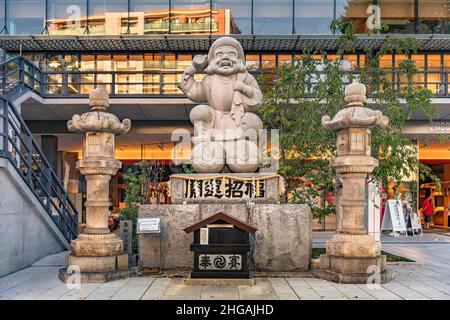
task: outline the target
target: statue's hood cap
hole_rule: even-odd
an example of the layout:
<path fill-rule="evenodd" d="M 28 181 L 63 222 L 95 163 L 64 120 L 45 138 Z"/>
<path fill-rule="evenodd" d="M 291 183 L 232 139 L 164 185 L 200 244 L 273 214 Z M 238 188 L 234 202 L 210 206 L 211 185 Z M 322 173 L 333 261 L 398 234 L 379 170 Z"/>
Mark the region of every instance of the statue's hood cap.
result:
<path fill-rule="evenodd" d="M 224 46 L 228 46 L 232 47 L 236 49 L 238 53 L 238 58 L 245 62 L 245 57 L 243 48 L 239 41 L 238 41 L 234 38 L 226 36 L 225 37 L 221 37 L 214 41 L 209 50 L 208 57 L 208 62 L 212 61 L 214 57 L 214 53 L 217 48 Z"/>

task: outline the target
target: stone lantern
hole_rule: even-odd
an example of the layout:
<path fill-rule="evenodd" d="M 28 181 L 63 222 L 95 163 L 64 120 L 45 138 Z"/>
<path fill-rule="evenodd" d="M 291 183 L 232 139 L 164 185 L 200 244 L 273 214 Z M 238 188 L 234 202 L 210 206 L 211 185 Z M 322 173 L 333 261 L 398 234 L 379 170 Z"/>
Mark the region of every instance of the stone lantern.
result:
<path fill-rule="evenodd" d="M 322 124 L 324 128 L 337 132 L 337 156 L 332 162 L 332 166 L 340 177 L 342 184 L 342 193 L 339 200 L 341 205 L 340 230 L 326 243 L 326 253 L 320 256 L 320 269 L 313 271 L 316 276 L 330 281 L 342 283 L 365 283 L 374 279 L 382 283 L 390 281 L 392 274 L 386 271 L 386 257 L 381 255 L 381 244 L 368 234 L 366 211 L 366 183 L 368 176 L 378 164 L 378 160 L 371 156 L 371 129 L 386 127 L 389 119 L 379 111 L 363 107 L 366 99 L 366 87 L 362 84 L 355 82 L 346 86 L 345 91 L 345 100 L 348 106 L 337 113 L 333 119 L 328 116 L 322 117 Z"/>
<path fill-rule="evenodd" d="M 116 116 L 105 111 L 109 106 L 109 93 L 103 89 L 95 89 L 90 93 L 89 102 L 92 111 L 79 115 L 74 115 L 67 125 L 69 131 L 84 134 L 83 143 L 83 158 L 77 162 L 77 167 L 85 177 L 87 186 L 86 215 L 86 224 L 85 233 L 79 235 L 77 239 L 71 242 L 71 253 L 68 259 L 68 268 L 60 269 L 60 278 L 66 282 L 74 271 L 80 270 L 81 274 L 81 282 L 103 282 L 129 275 L 128 266 L 128 255 L 123 253 L 123 241 L 110 231 L 108 224 L 108 214 L 110 205 L 109 196 L 109 183 L 111 178 L 122 166 L 121 162 L 114 158 L 115 134 L 125 134 L 130 130 L 131 122 L 128 118 L 121 123 Z"/>

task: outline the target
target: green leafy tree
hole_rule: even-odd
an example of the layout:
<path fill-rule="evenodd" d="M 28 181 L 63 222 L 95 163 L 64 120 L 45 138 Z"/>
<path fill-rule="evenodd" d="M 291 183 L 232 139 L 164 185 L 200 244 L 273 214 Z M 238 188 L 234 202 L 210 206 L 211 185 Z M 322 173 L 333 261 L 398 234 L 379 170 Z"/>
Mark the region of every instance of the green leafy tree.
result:
<path fill-rule="evenodd" d="M 335 211 L 335 207 L 325 205 L 323 200 L 325 192 L 333 190 L 336 184 L 336 174 L 330 167 L 330 162 L 336 155 L 336 134 L 322 128 L 321 119 L 325 114 L 332 116 L 346 106 L 344 100 L 344 83 L 349 83 L 357 76 L 351 69 L 345 68 L 344 55 L 355 52 L 356 38 L 353 33 L 353 25 L 345 21 L 335 21 L 331 27 L 340 32 L 338 56 L 342 59 L 330 59 L 326 52 L 313 48 L 306 48 L 301 56 L 280 68 L 273 85 L 266 90 L 263 105 L 260 111 L 266 127 L 272 129 L 279 129 L 280 139 L 280 165 L 279 172 L 285 177 L 286 191 L 283 199 L 287 202 L 305 203 L 311 206 L 314 216 L 321 218 Z M 428 89 L 416 86 L 413 81 L 418 71 L 414 61 L 410 58 L 418 49 L 417 43 L 414 39 L 390 40 L 378 51 L 366 50 L 367 59 L 359 71 L 359 81 L 367 85 L 367 93 L 370 100 L 366 107 L 380 110 L 391 119 L 389 125 L 381 130 L 374 130 L 372 137 L 372 155 L 380 159 L 380 166 L 374 171 L 373 176 L 385 185 L 393 181 L 396 188 L 405 178 L 417 172 L 434 180 L 439 181 L 429 167 L 425 166 L 417 159 L 416 144 L 405 136 L 401 130 L 406 122 L 420 109 L 431 121 L 437 111 L 431 102 L 432 94 Z M 392 71 L 380 68 L 380 60 L 383 55 L 392 53 L 405 55 L 405 60 L 398 65 L 397 76 L 401 77 L 401 86 L 392 91 Z"/>

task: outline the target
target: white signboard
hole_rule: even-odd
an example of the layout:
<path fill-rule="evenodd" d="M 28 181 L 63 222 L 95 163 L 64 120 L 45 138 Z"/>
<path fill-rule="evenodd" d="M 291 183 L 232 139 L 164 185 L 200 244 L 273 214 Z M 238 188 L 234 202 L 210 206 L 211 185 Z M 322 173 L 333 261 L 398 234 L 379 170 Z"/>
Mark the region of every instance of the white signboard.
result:
<path fill-rule="evenodd" d="M 200 231 L 200 244 L 203 245 L 208 245 L 209 243 L 209 228 L 201 228 Z"/>
<path fill-rule="evenodd" d="M 411 234 L 414 236 L 423 236 L 423 232 L 421 222 L 420 216 L 417 212 L 413 211 L 411 211 L 411 213 L 409 215 L 410 224 L 408 224 L 408 227 L 411 227 Z"/>
<path fill-rule="evenodd" d="M 155 217 L 153 218 L 139 218 L 137 224 L 137 233 L 160 233 L 160 219 L 159 217 Z"/>
<path fill-rule="evenodd" d="M 383 231 L 392 231 L 394 236 L 407 236 L 407 229 L 405 220 L 405 216 L 403 210 L 402 202 L 398 200 L 387 200 L 386 209 L 383 219 L 381 229 Z"/>
<path fill-rule="evenodd" d="M 422 228 L 421 221 L 419 214 L 416 212 L 412 212 L 410 216 L 411 216 L 411 220 L 412 226 L 414 229 L 420 229 Z"/>

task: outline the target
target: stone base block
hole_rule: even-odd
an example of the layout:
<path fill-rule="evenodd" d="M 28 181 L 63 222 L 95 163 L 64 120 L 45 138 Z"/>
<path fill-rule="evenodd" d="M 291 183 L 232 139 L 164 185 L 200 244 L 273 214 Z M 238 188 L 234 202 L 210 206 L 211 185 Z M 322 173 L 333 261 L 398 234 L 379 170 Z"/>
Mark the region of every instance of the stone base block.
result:
<path fill-rule="evenodd" d="M 386 256 L 380 256 L 375 258 L 371 257 L 356 257 L 352 258 L 331 256 L 332 255 L 324 254 L 320 258 L 320 269 L 327 270 L 340 273 L 366 273 L 371 270 L 377 269 L 378 270 L 386 270 Z"/>
<path fill-rule="evenodd" d="M 68 258 L 68 266 L 73 268 L 74 267 L 78 267 L 81 272 L 112 272 L 116 270 L 116 256 L 104 257 L 79 257 L 71 255 Z"/>
<path fill-rule="evenodd" d="M 390 281 L 394 278 L 394 274 L 386 270 L 386 256 L 372 257 L 352 257 L 352 258 L 322 254 L 320 257 L 320 269 L 313 270 L 313 275 L 319 278 L 330 281 L 340 283 L 356 284 L 373 283 L 385 283 Z"/>
<path fill-rule="evenodd" d="M 68 257 L 67 265 L 79 267 L 81 272 L 108 272 L 128 270 L 128 254 L 122 254 L 117 256 L 99 257 L 81 257 L 70 255 Z"/>
<path fill-rule="evenodd" d="M 326 243 L 326 250 L 327 254 L 335 256 L 348 257 L 379 257 L 381 253 L 381 244 L 379 241 L 375 241 L 372 236 L 367 234 L 363 235 L 343 234 L 336 234 Z"/>
<path fill-rule="evenodd" d="M 311 272 L 317 278 L 337 283 L 348 284 L 373 284 L 377 283 L 382 284 L 387 283 L 394 279 L 395 275 L 393 272 L 386 270 L 380 273 L 376 278 L 374 274 L 344 274 L 330 271 L 318 269 Z"/>
<path fill-rule="evenodd" d="M 59 277 L 62 282 L 67 283 L 74 283 L 74 281 L 79 281 L 79 283 L 102 283 L 111 281 L 126 278 L 134 275 L 134 270 L 127 270 L 107 272 L 81 272 L 78 279 L 77 276 L 72 273 L 68 273 L 66 268 L 60 268 L 59 271 Z"/>
<path fill-rule="evenodd" d="M 211 279 L 203 278 L 190 278 L 190 277 L 185 279 L 185 284 L 188 285 L 197 285 L 202 286 L 200 285 L 211 286 L 252 286 L 255 284 L 255 280 L 253 277 L 246 279 L 219 279 L 215 278 Z"/>
<path fill-rule="evenodd" d="M 241 220 L 255 227 L 257 231 L 250 239 L 252 247 L 249 259 L 251 270 L 255 271 L 276 272 L 301 272 L 308 271 L 310 266 L 312 242 L 312 215 L 309 207 L 301 204 L 256 204 L 248 206 L 244 204 L 199 204 L 175 205 L 141 205 L 139 209 L 139 218 L 160 217 L 162 231 L 159 235 L 145 234 L 139 234 L 139 268 L 159 268 L 163 270 L 192 270 L 194 266 L 194 256 L 190 249 L 193 239 L 193 235 L 184 233 L 184 229 L 208 217 L 221 212 Z"/>
<path fill-rule="evenodd" d="M 71 242 L 72 251 L 72 255 L 79 257 L 104 257 L 120 255 L 123 253 L 123 241 L 114 234 L 110 233 L 111 234 L 100 235 L 80 234 L 77 239 Z"/>

